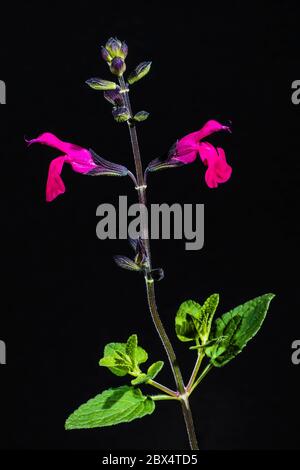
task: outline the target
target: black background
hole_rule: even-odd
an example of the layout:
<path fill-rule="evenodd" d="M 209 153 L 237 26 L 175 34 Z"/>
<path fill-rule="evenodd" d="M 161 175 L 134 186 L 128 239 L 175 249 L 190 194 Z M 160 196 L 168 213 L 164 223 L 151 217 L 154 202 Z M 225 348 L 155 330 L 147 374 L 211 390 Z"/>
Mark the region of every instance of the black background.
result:
<path fill-rule="evenodd" d="M 0 338 L 7 343 L 7 366 L 0 366 L 0 447 L 11 449 L 187 449 L 187 441 L 180 407 L 171 402 L 159 402 L 155 414 L 128 424 L 97 430 L 64 432 L 64 419 L 79 405 L 105 388 L 127 382 L 97 365 L 106 342 L 123 340 L 136 331 L 142 346 L 151 353 L 151 360 L 164 359 L 164 352 L 148 314 L 142 277 L 119 269 L 112 261 L 113 254 L 131 254 L 127 242 L 115 240 L 99 241 L 95 235 L 97 205 L 104 202 L 118 203 L 118 196 L 127 194 L 131 204 L 137 197 L 129 178 L 85 178 L 66 165 L 62 175 L 68 192 L 48 205 L 44 197 L 48 166 L 58 151 L 37 145 L 26 150 L 24 135 L 31 138 L 48 130 L 61 138 L 94 150 L 105 157 L 134 169 L 126 125 L 115 124 L 110 114 L 110 104 L 83 83 L 90 76 L 111 77 L 98 51 L 111 34 L 127 41 L 129 47 L 128 70 L 145 59 L 154 61 L 150 75 L 131 89 L 133 110 L 147 109 L 152 116 L 140 126 L 139 135 L 144 164 L 167 151 L 174 140 L 200 127 L 209 119 L 233 122 L 233 134 L 212 137 L 211 142 L 223 146 L 233 170 L 231 181 L 210 191 L 204 183 L 204 169 L 199 161 L 187 167 L 149 175 L 149 202 L 205 203 L 205 247 L 197 252 L 185 251 L 183 241 L 152 241 L 154 267 L 163 266 L 167 277 L 157 285 L 158 303 L 163 321 L 176 348 L 186 381 L 193 366 L 193 353 L 175 338 L 173 323 L 178 305 L 188 297 L 202 302 L 211 292 L 221 293 L 220 313 L 264 292 L 276 293 L 262 330 L 241 355 L 222 369 L 213 371 L 190 399 L 201 449 L 299 449 L 299 368 L 291 363 L 291 343 L 300 337 L 298 290 L 298 238 L 299 153 L 298 136 L 300 108 L 291 103 L 291 82 L 299 78 L 299 30 L 296 2 L 200 2 L 169 7 L 156 3 L 123 4 L 81 3 L 26 2 L 2 13 L 1 48 L 1 78 L 7 84 L 7 104 L 0 107 L 2 255 L 2 309 L 0 321 Z M 167 366 L 160 376 L 160 381 L 173 388 L 173 379 Z"/>

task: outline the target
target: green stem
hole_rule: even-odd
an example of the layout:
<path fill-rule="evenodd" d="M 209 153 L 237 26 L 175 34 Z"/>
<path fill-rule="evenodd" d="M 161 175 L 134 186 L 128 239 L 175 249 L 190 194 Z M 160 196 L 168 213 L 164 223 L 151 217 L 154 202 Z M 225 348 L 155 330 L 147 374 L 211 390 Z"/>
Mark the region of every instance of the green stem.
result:
<path fill-rule="evenodd" d="M 213 366 L 210 362 L 202 372 L 196 381 L 193 385 L 190 391 L 190 395 L 194 390 L 204 378 L 207 374 L 213 367 Z"/>
<path fill-rule="evenodd" d="M 169 395 L 178 399 L 178 393 L 159 383 L 151 379 L 146 382 L 147 384 L 152 386 L 164 392 Z"/>
<path fill-rule="evenodd" d="M 197 359 L 192 373 L 190 379 L 186 388 L 187 392 L 191 392 L 190 391 L 195 381 L 199 370 L 203 359 L 204 355 L 202 352 L 198 352 Z"/>
<path fill-rule="evenodd" d="M 191 449 L 194 450 L 199 450 L 199 448 L 195 431 L 192 414 L 191 411 L 188 396 L 187 394 L 184 399 L 181 400 L 182 410 L 184 417 L 185 422 L 188 435 Z"/>
<path fill-rule="evenodd" d="M 159 315 L 156 303 L 155 292 L 154 280 L 149 276 L 146 280 L 146 286 L 148 302 L 149 307 L 154 324 L 162 342 L 166 351 L 172 370 L 178 391 L 181 395 L 185 393 L 185 389 L 183 380 L 182 376 L 177 360 L 174 350 L 166 332 L 163 325 Z"/>
<path fill-rule="evenodd" d="M 149 271 L 145 277 L 147 296 L 149 308 L 153 322 L 167 354 L 182 404 L 182 408 L 190 444 L 192 450 L 198 449 L 197 440 L 194 427 L 192 415 L 182 376 L 173 347 L 169 339 L 159 315 L 156 302 L 155 293 L 154 280 L 151 275 L 151 254 L 148 227 L 141 216 L 142 236 L 149 262 Z M 125 103 L 130 113 L 131 119 L 128 123 L 130 136 L 136 171 L 137 187 L 139 202 L 140 206 L 147 207 L 146 193 L 146 189 L 140 152 L 135 124 L 133 120 L 133 115 L 130 100 L 128 95 L 128 91 L 125 91 L 124 96 Z M 126 84 L 122 75 L 118 80 L 122 89 L 126 90 Z"/>
<path fill-rule="evenodd" d="M 179 398 L 178 397 L 174 397 L 167 395 L 152 395 L 151 397 L 154 401 L 165 400 L 179 400 Z"/>

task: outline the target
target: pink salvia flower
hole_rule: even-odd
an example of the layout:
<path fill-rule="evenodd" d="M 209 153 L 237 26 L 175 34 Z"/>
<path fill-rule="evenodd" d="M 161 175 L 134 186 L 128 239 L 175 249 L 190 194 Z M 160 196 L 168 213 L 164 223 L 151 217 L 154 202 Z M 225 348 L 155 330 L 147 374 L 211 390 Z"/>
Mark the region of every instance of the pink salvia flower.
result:
<path fill-rule="evenodd" d="M 54 135 L 50 133 L 44 133 L 35 139 L 27 140 L 28 145 L 35 143 L 43 144 L 57 149 L 63 153 L 63 155 L 56 158 L 50 163 L 46 188 L 46 199 L 49 203 L 59 195 L 65 192 L 65 187 L 60 175 L 61 174 L 64 163 L 70 164 L 73 170 L 79 173 L 92 176 L 104 175 L 115 176 L 125 176 L 129 174 L 128 170 L 125 166 L 111 162 L 98 155 L 92 150 L 88 150 L 79 146 L 66 142 L 60 140 Z"/>
<path fill-rule="evenodd" d="M 182 163 L 187 164 L 193 162 L 196 158 L 199 155 L 203 163 L 208 167 L 205 176 L 206 184 L 211 188 L 215 188 L 219 185 L 217 184 L 226 182 L 230 177 L 233 169 L 227 163 L 224 151 L 222 148 L 216 148 L 208 142 L 202 140 L 212 134 L 221 130 L 230 131 L 230 127 L 222 125 L 216 121 L 210 120 L 198 131 L 189 134 L 178 141 L 175 149 L 175 153 L 172 157 L 172 160 L 176 160 Z"/>
<path fill-rule="evenodd" d="M 25 141 L 30 145 L 36 143 L 43 144 L 55 148 L 65 154 L 56 158 L 52 161 L 49 167 L 48 177 L 46 187 L 46 199 L 49 203 L 59 195 L 65 192 L 65 186 L 61 178 L 61 174 L 64 163 L 69 163 L 72 167 L 73 170 L 79 173 L 85 174 L 96 168 L 97 166 L 92 157 L 91 151 L 70 143 L 62 141 L 53 134 L 51 133 L 43 133 L 35 139 Z"/>

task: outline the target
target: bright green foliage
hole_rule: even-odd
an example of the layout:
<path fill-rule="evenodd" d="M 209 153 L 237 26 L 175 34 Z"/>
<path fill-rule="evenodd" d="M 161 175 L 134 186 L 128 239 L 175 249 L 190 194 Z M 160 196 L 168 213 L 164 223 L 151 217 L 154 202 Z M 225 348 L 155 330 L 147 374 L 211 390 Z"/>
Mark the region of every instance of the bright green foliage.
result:
<path fill-rule="evenodd" d="M 212 320 L 219 302 L 219 294 L 212 294 L 205 302 L 202 306 L 193 300 L 189 300 L 182 303 L 176 315 L 175 324 L 176 333 L 179 339 L 184 342 L 193 340 L 202 345 L 205 345 L 209 337 Z"/>
<path fill-rule="evenodd" d="M 137 385 L 141 384 L 146 383 L 149 379 L 148 375 L 144 373 L 140 373 L 136 378 L 131 380 L 131 384 L 133 385 Z"/>
<path fill-rule="evenodd" d="M 154 379 L 158 374 L 160 372 L 164 365 L 164 362 L 162 361 L 158 361 L 154 363 L 148 368 L 147 375 L 150 379 Z"/>
<path fill-rule="evenodd" d="M 84 429 L 102 427 L 128 422 L 152 413 L 155 408 L 155 404 L 151 397 L 143 395 L 140 389 L 125 385 L 121 387 L 106 390 L 82 405 L 70 415 L 66 422 L 65 427 L 67 430 L 76 429 Z"/>
<path fill-rule="evenodd" d="M 136 385 L 144 383 L 146 383 L 150 380 L 153 380 L 158 374 L 161 370 L 164 365 L 164 361 L 157 361 L 150 366 L 147 371 L 147 374 L 143 373 L 140 374 L 134 379 L 131 382 L 132 385 Z"/>
<path fill-rule="evenodd" d="M 104 347 L 104 356 L 99 363 L 100 366 L 108 367 L 113 374 L 120 376 L 125 376 L 126 374 L 139 375 L 140 372 L 139 365 L 147 361 L 148 355 L 145 350 L 137 345 L 137 335 L 131 335 L 126 343 L 110 343 Z"/>
<path fill-rule="evenodd" d="M 226 313 L 216 320 L 213 326 L 210 338 L 216 342 L 211 346 L 205 349 L 206 355 L 211 359 L 211 363 L 217 367 L 222 367 L 235 357 L 245 347 L 247 343 L 259 330 L 265 318 L 270 303 L 275 294 L 266 294 L 247 302 Z M 221 341 L 217 341 L 220 337 Z"/>
<path fill-rule="evenodd" d="M 201 310 L 201 306 L 196 302 L 191 300 L 187 300 L 181 304 L 177 312 L 175 320 L 175 325 L 176 333 L 179 339 L 184 342 L 189 341 L 196 340 L 198 336 L 193 319 L 196 316 L 200 315 Z"/>

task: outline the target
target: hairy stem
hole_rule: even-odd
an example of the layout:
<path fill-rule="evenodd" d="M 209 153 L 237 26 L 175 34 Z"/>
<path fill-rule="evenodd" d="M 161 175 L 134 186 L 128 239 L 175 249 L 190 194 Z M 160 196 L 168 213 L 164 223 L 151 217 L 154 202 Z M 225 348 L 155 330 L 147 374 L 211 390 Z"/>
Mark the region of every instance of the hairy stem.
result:
<path fill-rule="evenodd" d="M 142 232 L 142 236 L 149 262 L 149 271 L 145 277 L 148 303 L 150 312 L 156 329 L 162 342 L 168 357 L 182 405 L 182 409 L 189 439 L 190 445 L 192 450 L 198 449 L 198 445 L 193 422 L 193 419 L 181 372 L 177 361 L 175 353 L 159 315 L 156 303 L 154 281 L 151 275 L 151 252 L 150 247 L 148 226 L 143 217 L 141 217 Z M 124 97 L 126 106 L 130 112 L 131 118 L 128 123 L 130 136 L 136 171 L 137 187 L 139 202 L 141 206 L 141 214 L 147 204 L 146 195 L 146 184 L 145 184 L 142 164 L 137 135 L 136 128 L 133 118 L 132 110 L 130 101 L 123 76 L 119 78 L 120 87 L 124 90 Z"/>

